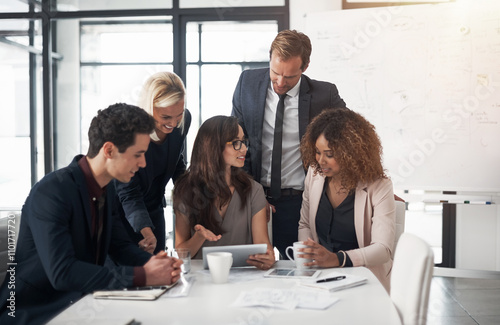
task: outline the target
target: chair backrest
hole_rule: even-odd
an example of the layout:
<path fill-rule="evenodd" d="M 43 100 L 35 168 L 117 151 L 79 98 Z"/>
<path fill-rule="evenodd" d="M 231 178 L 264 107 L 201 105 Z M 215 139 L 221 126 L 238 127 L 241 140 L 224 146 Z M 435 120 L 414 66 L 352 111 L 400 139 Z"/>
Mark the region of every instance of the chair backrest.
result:
<path fill-rule="evenodd" d="M 427 310 L 429 299 L 429 294 L 433 271 L 434 261 L 433 252 L 427 243 L 415 235 L 408 233 L 403 233 L 400 238 L 396 249 L 393 267 L 391 277 L 391 288 L 390 295 L 395 305 L 404 325 L 425 325 L 427 318 Z"/>
<path fill-rule="evenodd" d="M 405 202 L 396 200 L 395 202 L 396 210 L 396 225 L 395 234 L 394 245 L 394 249 L 396 249 L 398 241 L 405 228 L 405 216 L 406 204 Z"/>

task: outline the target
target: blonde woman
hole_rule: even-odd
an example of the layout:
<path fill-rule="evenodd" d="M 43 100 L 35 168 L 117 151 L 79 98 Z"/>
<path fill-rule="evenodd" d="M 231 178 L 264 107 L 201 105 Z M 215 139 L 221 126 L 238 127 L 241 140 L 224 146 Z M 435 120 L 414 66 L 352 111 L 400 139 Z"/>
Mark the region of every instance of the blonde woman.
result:
<path fill-rule="evenodd" d="M 153 75 L 145 82 L 141 94 L 139 106 L 153 116 L 155 121 L 155 128 L 150 136 L 151 140 L 146 155 L 146 167 L 139 170 L 129 183 L 116 182 L 117 193 L 122 207 L 120 212 L 130 236 L 143 249 L 151 253 L 156 253 L 165 249 L 165 223 L 163 209 L 166 205 L 164 197 L 166 184 L 171 180 L 175 181 L 186 169 L 183 153 L 185 139 L 191 123 L 191 115 L 185 107 L 185 90 L 183 82 L 174 72 L 160 72 Z"/>

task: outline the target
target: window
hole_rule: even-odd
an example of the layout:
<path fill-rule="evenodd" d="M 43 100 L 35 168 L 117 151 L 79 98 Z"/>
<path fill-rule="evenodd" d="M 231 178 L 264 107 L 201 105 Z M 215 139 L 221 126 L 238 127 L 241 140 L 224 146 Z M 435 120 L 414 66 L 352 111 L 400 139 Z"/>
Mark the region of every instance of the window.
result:
<path fill-rule="evenodd" d="M 187 23 L 186 44 L 187 42 L 186 53 L 187 61 L 186 80 L 188 92 L 187 104 L 194 119 L 188 137 L 188 159 L 199 126 L 207 119 L 216 115 L 230 115 L 232 108 L 232 96 L 240 74 L 246 68 L 268 67 L 270 45 L 278 31 L 278 21 L 200 21 Z"/>
<path fill-rule="evenodd" d="M 159 71 L 173 71 L 173 40 L 171 18 L 153 19 L 91 22 L 81 22 L 81 40 L 81 83 L 81 134 L 82 152 L 86 152 L 88 148 L 88 139 L 87 134 L 91 119 L 96 115 L 98 109 L 102 109 L 116 102 L 125 102 L 130 104 L 137 105 L 141 88 L 146 79 L 152 74 Z"/>
<path fill-rule="evenodd" d="M 9 208 L 17 208 L 22 205 L 31 187 L 32 182 L 38 180 L 38 175 L 43 175 L 43 150 L 36 152 L 35 147 L 44 148 L 36 141 L 43 139 L 41 124 L 36 125 L 36 116 L 42 113 L 36 109 L 41 109 L 40 101 L 41 85 L 41 74 L 40 37 L 36 36 L 40 28 L 40 21 L 18 20 L 0 21 L 0 98 L 2 110 L 2 117 L 0 121 L 0 147 L 3 153 L 0 163 L 0 207 Z"/>

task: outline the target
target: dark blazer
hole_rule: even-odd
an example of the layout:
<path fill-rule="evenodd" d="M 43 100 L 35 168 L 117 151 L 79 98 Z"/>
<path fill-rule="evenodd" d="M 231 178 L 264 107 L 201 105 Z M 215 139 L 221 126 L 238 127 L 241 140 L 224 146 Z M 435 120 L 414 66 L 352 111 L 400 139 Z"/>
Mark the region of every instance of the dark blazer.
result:
<path fill-rule="evenodd" d="M 77 163 L 83 156 L 79 155 L 73 160 L 70 165 L 47 175 L 33 187 L 22 209 L 21 222 L 15 257 L 15 283 L 9 283 L 9 273 L 0 289 L 0 324 L 12 323 L 19 324 L 33 323 L 38 324 L 46 322 L 57 313 L 87 293 L 102 289 L 117 289 L 133 285 L 133 266 L 107 267 L 103 266 L 108 255 L 122 265 L 142 265 L 150 259 L 151 255 L 141 250 L 129 241 L 120 221 L 114 222 L 112 209 L 116 202 L 110 198 L 115 198 L 114 186 L 107 185 L 106 201 L 107 217 L 105 221 L 102 237 L 103 248 L 100 260 L 95 264 L 96 252 L 91 239 L 91 216 L 89 195 L 84 175 Z M 7 315 L 10 310 L 6 301 L 15 292 L 15 319 Z"/>
<path fill-rule="evenodd" d="M 237 117 L 244 132 L 250 141 L 247 156 L 245 162 L 245 168 L 254 178 L 258 182 L 260 182 L 261 176 L 262 154 L 262 131 L 267 91 L 270 81 L 270 75 L 269 68 L 246 70 L 241 74 L 233 96 L 233 104 L 232 115 Z M 299 133 L 300 139 L 304 135 L 306 128 L 310 121 L 324 109 L 327 108 L 346 107 L 345 103 L 340 97 L 336 86 L 330 83 L 310 79 L 310 78 L 302 74 L 299 95 Z"/>
<path fill-rule="evenodd" d="M 176 127 L 166 138 L 166 143 L 161 144 L 169 150 L 164 154 L 168 162 L 164 165 L 158 164 L 158 159 L 152 156 L 155 151 L 148 149 L 145 155 L 146 161 L 146 167 L 139 170 L 134 176 L 129 183 L 122 183 L 115 180 L 116 189 L 122 206 L 119 210 L 122 219 L 125 223 L 126 228 L 133 239 L 139 241 L 143 237 L 135 234 L 145 227 L 155 228 L 158 224 L 155 220 L 151 220 L 152 212 L 161 209 L 161 214 L 153 214 L 158 217 L 163 218 L 163 208 L 166 204 L 164 197 L 165 187 L 170 179 L 175 180 L 186 171 L 186 166 L 183 154 L 185 140 L 191 124 L 191 113 L 186 109 L 184 115 L 184 126 L 182 131 Z M 160 180 L 154 180 L 160 173 L 163 178 Z M 149 148 L 158 145 L 151 142 Z"/>

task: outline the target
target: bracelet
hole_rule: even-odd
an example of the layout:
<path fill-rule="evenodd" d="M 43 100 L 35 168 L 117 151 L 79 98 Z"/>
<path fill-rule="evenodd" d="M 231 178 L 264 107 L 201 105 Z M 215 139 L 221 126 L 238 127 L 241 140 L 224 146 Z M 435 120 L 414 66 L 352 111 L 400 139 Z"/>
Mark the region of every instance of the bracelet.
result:
<path fill-rule="evenodd" d="M 346 259 L 346 253 L 344 251 L 340 250 L 339 249 L 339 253 L 342 253 L 343 255 L 343 262 L 341 266 L 339 262 L 340 267 L 339 265 L 339 267 L 342 268 L 345 266 L 346 261 L 347 257 Z"/>

